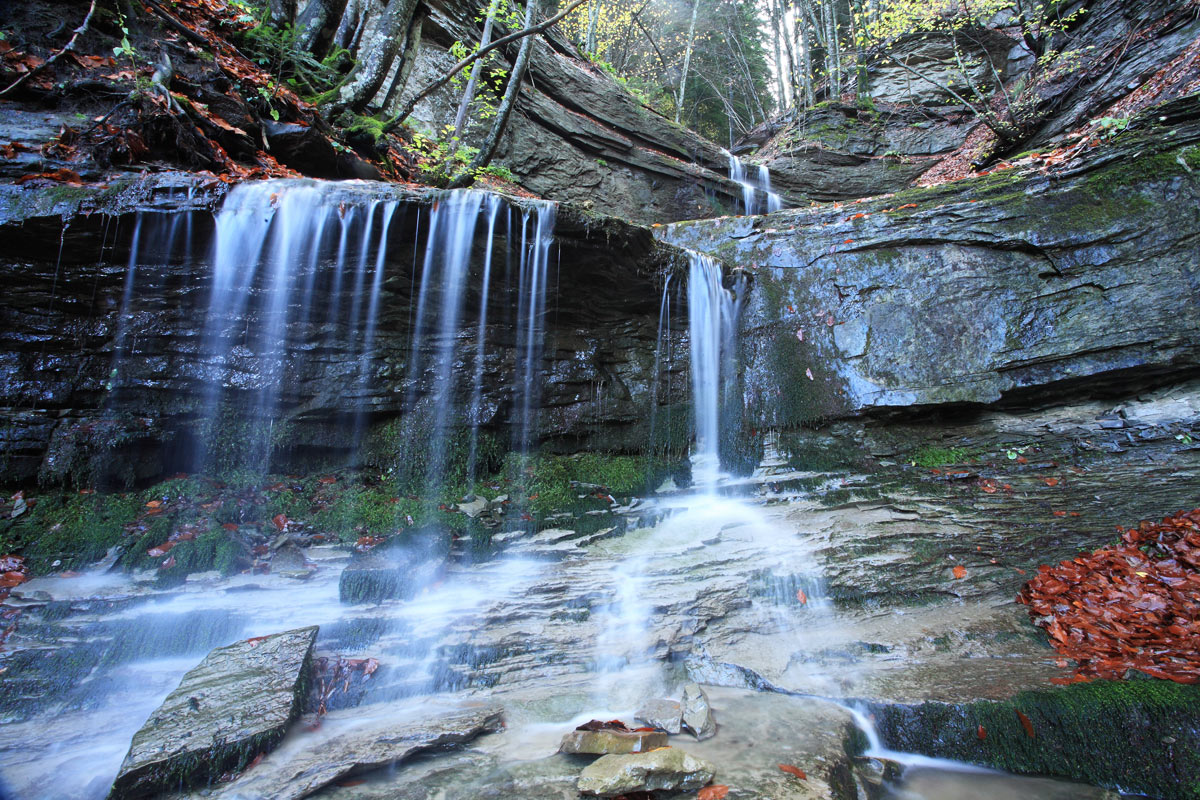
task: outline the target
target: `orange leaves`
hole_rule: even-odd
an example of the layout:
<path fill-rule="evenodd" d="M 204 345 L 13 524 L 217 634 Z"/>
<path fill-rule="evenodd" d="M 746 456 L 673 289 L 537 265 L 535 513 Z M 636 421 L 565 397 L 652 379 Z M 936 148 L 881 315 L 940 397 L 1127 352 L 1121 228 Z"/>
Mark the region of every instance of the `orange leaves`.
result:
<path fill-rule="evenodd" d="M 28 576 L 23 557 L 14 555 L 0 556 L 0 601 L 7 597 L 8 590 L 28 580 Z"/>
<path fill-rule="evenodd" d="M 284 514 L 281 513 L 274 516 L 272 520 L 273 525 L 281 532 L 285 531 L 289 523 L 288 517 Z"/>
<path fill-rule="evenodd" d="M 1122 543 L 1051 566 L 1041 565 L 1036 576 L 1023 587 L 1017 601 L 1026 604 L 1035 623 L 1045 628 L 1053 646 L 1061 655 L 1078 663 L 1072 677 L 1055 680 L 1060 684 L 1095 678 L 1121 679 L 1129 669 L 1184 683 L 1200 682 L 1200 509 L 1165 518 L 1161 523 L 1142 522 L 1137 528 L 1121 531 Z"/>
<path fill-rule="evenodd" d="M 1016 710 L 1016 714 L 1028 737 L 1032 739 L 1036 739 L 1036 736 L 1033 725 L 1029 717 L 1019 710 Z"/>
<path fill-rule="evenodd" d="M 955 579 L 963 579 L 967 576 L 967 571 L 965 567 L 961 565 L 957 565 L 953 567 L 952 572 Z"/>
<path fill-rule="evenodd" d="M 798 602 L 802 605 L 806 605 L 808 601 L 807 595 L 802 589 L 798 589 L 796 593 L 796 598 Z"/>
<path fill-rule="evenodd" d="M 65 168 L 60 168 L 55 170 L 32 174 L 27 174 L 19 177 L 13 182 L 18 185 L 40 181 L 46 181 L 74 186 L 84 186 L 83 179 L 75 171 Z"/>
<path fill-rule="evenodd" d="M 807 777 L 804 771 L 792 765 L 781 763 L 777 765 L 780 770 L 801 780 L 806 780 Z"/>
<path fill-rule="evenodd" d="M 1054 487 L 1058 486 L 1060 482 L 1060 478 L 1050 477 L 1043 477 L 1042 480 L 1044 484 L 1050 487 Z"/>
<path fill-rule="evenodd" d="M 727 797 L 729 790 L 728 785 L 711 785 L 701 789 L 698 793 L 697 800 L 722 800 Z"/>
<path fill-rule="evenodd" d="M 977 738 L 982 741 L 986 739 L 986 730 L 983 725 L 978 725 L 977 730 Z"/>

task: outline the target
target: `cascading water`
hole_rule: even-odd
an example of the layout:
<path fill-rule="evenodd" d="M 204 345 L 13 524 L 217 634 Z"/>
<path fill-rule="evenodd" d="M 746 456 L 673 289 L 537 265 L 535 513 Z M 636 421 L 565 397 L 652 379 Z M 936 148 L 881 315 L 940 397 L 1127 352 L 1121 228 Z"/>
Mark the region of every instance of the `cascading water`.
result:
<path fill-rule="evenodd" d="M 530 222 L 528 213 L 522 220 L 522 245 L 520 253 L 520 268 L 518 315 L 518 376 L 516 388 L 518 395 L 518 414 L 514 450 L 519 453 L 528 454 L 535 432 L 534 409 L 540 396 L 542 377 L 541 362 L 544 344 L 547 285 L 556 212 L 556 205 L 544 203 L 537 206 L 532 238 L 527 239 L 526 232 Z"/>
<path fill-rule="evenodd" d="M 782 197 L 772 191 L 769 169 L 764 165 L 757 165 L 754 169 L 752 178 L 744 163 L 733 154 L 727 152 L 729 167 L 729 179 L 742 186 L 742 207 L 744 215 L 753 215 L 778 211 L 783 207 Z"/>
<path fill-rule="evenodd" d="M 696 446 L 693 461 L 693 477 L 696 484 L 712 487 L 720 476 L 721 408 L 728 390 L 739 311 L 740 292 L 736 294 L 724 288 L 722 270 L 715 260 L 703 254 L 691 253 L 687 292 L 693 404 L 696 436 Z"/>
<path fill-rule="evenodd" d="M 223 412 L 230 390 L 253 393 L 253 422 L 245 433 L 243 463 L 261 471 L 267 468 L 278 418 L 280 393 L 287 381 L 289 333 L 292 323 L 310 321 L 316 289 L 332 285 L 327 320 L 331 338 L 342 337 L 355 355 L 352 363 L 356 373 L 355 388 L 360 399 L 365 393 L 378 316 L 388 237 L 397 202 L 375 200 L 347 207 L 323 183 L 267 182 L 239 185 L 232 190 L 217 215 L 212 256 L 212 284 L 202 340 L 206 368 L 203 413 L 209 433 L 202 441 L 213 441 L 218 428 L 228 425 Z M 201 447 L 195 464 L 198 471 L 212 468 L 215 455 L 210 447 Z M 327 270 L 329 232 L 336 224 L 338 245 Z M 344 299 L 343 288 L 349 269 L 353 270 L 352 295 Z M 358 403 L 355 413 L 354 436 L 360 436 L 362 408 Z M 349 299 L 349 312 L 342 320 L 343 300 Z"/>

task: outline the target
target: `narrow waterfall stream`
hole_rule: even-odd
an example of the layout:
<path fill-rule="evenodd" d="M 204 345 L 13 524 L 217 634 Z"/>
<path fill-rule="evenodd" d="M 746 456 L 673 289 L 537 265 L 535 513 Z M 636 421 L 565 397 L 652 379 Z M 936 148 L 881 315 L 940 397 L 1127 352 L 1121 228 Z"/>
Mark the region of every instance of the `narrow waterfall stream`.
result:
<path fill-rule="evenodd" d="M 727 152 L 730 180 L 742 186 L 742 213 L 748 216 L 779 211 L 783 206 L 783 201 L 780 195 L 772 191 L 769 169 L 764 165 L 753 165 L 751 169 L 736 156 Z"/>
<path fill-rule="evenodd" d="M 519 482 L 538 469 L 550 359 L 563 344 L 550 337 L 559 279 L 555 205 L 475 191 L 445 192 L 423 207 L 364 186 L 274 181 L 236 186 L 209 222 L 199 213 L 137 216 L 119 310 L 109 391 L 118 399 L 132 361 L 144 357 L 137 340 L 150 284 L 200 276 L 188 296 L 196 319 L 193 411 L 207 433 L 180 445 L 203 491 L 227 493 L 206 503 L 220 529 L 256 536 L 253 568 L 192 574 L 175 583 L 158 577 L 174 554 L 129 573 L 114 569 L 119 553 L 81 575 L 51 574 L 23 585 L 14 606 L 28 613 L 2 669 L 13 679 L 0 730 L 0 798 L 104 798 L 135 734 L 191 668 L 215 647 L 317 624 L 316 655 L 327 664 L 374 662 L 367 674 L 337 673 L 320 705 L 249 769 L 185 797 L 465 798 L 573 798 L 581 761 L 554 753 L 563 734 L 591 719 L 633 721 L 647 700 L 678 698 L 690 682 L 705 684 L 720 736 L 672 742 L 717 764 L 719 782 L 744 788 L 744 796 L 833 797 L 835 779 L 815 772 L 824 763 L 851 770 L 846 744 L 857 721 L 842 703 L 873 666 L 856 670 L 846 652 L 871 640 L 877 619 L 840 614 L 829 595 L 822 557 L 829 535 L 804 516 L 803 493 L 788 487 L 815 474 L 766 459 L 752 475 L 728 467 L 727 436 L 745 401 L 738 357 L 741 316 L 753 285 L 704 254 L 687 253 L 688 269 L 662 276 L 657 315 L 638 322 L 653 333 L 650 438 L 665 430 L 666 450 L 682 448 L 669 434 L 690 411 L 690 465 L 642 496 L 618 502 L 604 485 L 572 481 L 567 501 L 581 507 L 534 517 L 536 491 Z M 373 513 L 416 537 L 449 517 L 493 520 L 484 548 L 464 529 L 443 537 L 447 552 L 388 551 L 367 520 L 340 544 L 292 516 L 321 513 L 347 472 L 362 468 L 386 400 L 405 413 L 380 472 L 345 492 L 382 497 Z M 1062 784 L 1018 779 L 888 752 L 873 738 L 865 756 L 906 765 L 911 771 L 883 782 L 879 798 L 1066 797 Z M 329 437 L 327 470 L 312 480 L 279 472 L 277 440 L 308 410 L 292 391 L 299 375 L 334 360 L 326 390 L 344 399 L 344 418 Z M 442 745 L 460 741 L 436 726 L 482 708 L 502 707 L 507 725 L 455 751 L 436 751 L 394 769 L 367 756 L 411 727 Z M 403 575 L 404 591 L 363 599 L 346 577 L 375 570 L 389 558 L 422 562 Z M 746 187 L 746 213 L 779 207 L 764 167 L 752 181 L 731 155 L 731 174 Z M 425 497 L 390 496 L 376 486 L 404 468 L 424 476 Z M 276 514 L 269 525 L 248 522 L 245 509 L 266 497 Z M 672 382 L 691 382 L 687 410 L 657 401 L 672 395 Z M 812 778 L 798 789 L 778 763 L 805 764 Z M 385 339 L 408 338 L 407 355 L 384 352 Z M 513 458 L 489 468 L 501 437 Z M 201 476 L 235 466 L 224 482 Z M 211 230 L 211 248 L 199 253 L 202 230 Z M 309 783 L 345 759 L 324 784 Z"/>

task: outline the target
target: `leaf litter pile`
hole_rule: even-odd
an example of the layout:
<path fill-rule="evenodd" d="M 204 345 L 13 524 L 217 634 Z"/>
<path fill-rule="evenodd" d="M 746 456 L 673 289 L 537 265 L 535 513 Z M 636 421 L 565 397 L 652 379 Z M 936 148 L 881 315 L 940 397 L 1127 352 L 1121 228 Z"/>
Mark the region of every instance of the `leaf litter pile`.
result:
<path fill-rule="evenodd" d="M 1046 630 L 1059 654 L 1078 663 L 1073 677 L 1055 680 L 1064 683 L 1095 679 L 1121 679 L 1131 668 L 1154 677 L 1184 683 L 1200 682 L 1200 508 L 1165 518 L 1161 523 L 1142 522 L 1138 527 L 1122 531 L 1120 543 L 1052 566 L 1040 566 L 1038 575 L 1024 586 L 1017 599 L 1028 606 L 1033 622 Z"/>

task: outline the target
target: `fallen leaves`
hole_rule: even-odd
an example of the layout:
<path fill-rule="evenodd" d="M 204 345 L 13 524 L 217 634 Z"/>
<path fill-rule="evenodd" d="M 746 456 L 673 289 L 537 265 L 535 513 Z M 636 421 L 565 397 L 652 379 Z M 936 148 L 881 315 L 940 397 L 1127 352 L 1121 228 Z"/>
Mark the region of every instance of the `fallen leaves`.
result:
<path fill-rule="evenodd" d="M 977 738 L 982 741 L 986 739 L 986 730 L 983 725 L 978 725 L 977 730 Z"/>
<path fill-rule="evenodd" d="M 729 790 L 728 785 L 711 785 L 701 789 L 697 796 L 697 800 L 722 800 L 727 797 Z"/>
<path fill-rule="evenodd" d="M 1122 531 L 1121 543 L 1053 566 L 1043 565 L 1021 591 L 1017 601 L 1027 605 L 1034 623 L 1044 628 L 1060 655 L 1077 662 L 1074 676 L 1055 680 L 1057 684 L 1097 678 L 1120 679 L 1131 669 L 1156 677 L 1184 683 L 1200 682 L 1200 509 L 1164 518 L 1161 523 L 1142 522 L 1137 528 Z"/>
<path fill-rule="evenodd" d="M 1016 714 L 1024 729 L 1028 737 L 1032 739 L 1036 738 L 1034 727 L 1029 717 L 1019 710 L 1016 710 Z"/>
<path fill-rule="evenodd" d="M 780 770 L 801 780 L 806 780 L 807 777 L 805 772 L 799 768 L 789 764 L 781 763 L 777 765 Z"/>
<path fill-rule="evenodd" d="M 965 567 L 961 565 L 957 565 L 953 567 L 952 572 L 955 579 L 963 579 L 967 576 L 967 571 Z"/>
<path fill-rule="evenodd" d="M 0 600 L 7 596 L 8 590 L 28 580 L 28 576 L 23 557 L 15 555 L 0 556 Z"/>
<path fill-rule="evenodd" d="M 82 177 L 74 171 L 65 167 L 45 172 L 22 175 L 13 182 L 18 185 L 41 181 L 46 181 L 79 187 L 84 185 Z"/>

